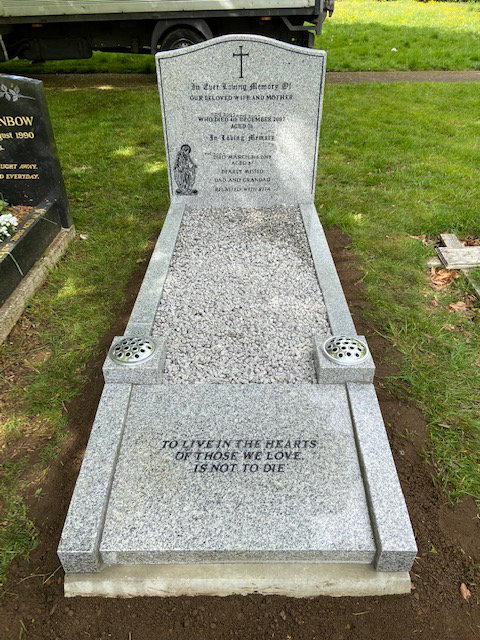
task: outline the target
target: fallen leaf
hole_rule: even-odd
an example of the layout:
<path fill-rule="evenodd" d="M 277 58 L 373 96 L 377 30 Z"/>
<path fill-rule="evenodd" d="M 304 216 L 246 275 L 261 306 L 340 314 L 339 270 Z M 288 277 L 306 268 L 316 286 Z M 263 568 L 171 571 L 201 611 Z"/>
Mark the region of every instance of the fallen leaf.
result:
<path fill-rule="evenodd" d="M 480 238 L 476 237 L 468 236 L 467 237 L 464 242 L 464 246 L 479 246 L 480 244 Z"/>
<path fill-rule="evenodd" d="M 413 239 L 420 241 L 424 246 L 429 246 L 429 243 L 426 238 L 426 235 L 409 235 L 410 238 Z"/>
<path fill-rule="evenodd" d="M 453 325 L 447 324 L 449 325 L 445 325 L 444 328 L 449 331 L 455 331 L 456 327 Z"/>
<path fill-rule="evenodd" d="M 467 601 L 469 600 L 472 594 L 465 584 L 466 583 L 462 583 L 460 587 L 460 592 L 463 598 Z"/>
<path fill-rule="evenodd" d="M 459 276 L 456 272 L 452 270 L 442 269 L 436 272 L 433 266 L 430 272 L 430 279 L 436 290 L 441 289 L 451 284 L 452 280 Z"/>
<path fill-rule="evenodd" d="M 465 302 L 463 301 L 456 301 L 458 302 L 450 303 L 448 307 L 449 311 L 456 312 L 454 311 L 466 312 L 467 310 L 467 306 Z"/>

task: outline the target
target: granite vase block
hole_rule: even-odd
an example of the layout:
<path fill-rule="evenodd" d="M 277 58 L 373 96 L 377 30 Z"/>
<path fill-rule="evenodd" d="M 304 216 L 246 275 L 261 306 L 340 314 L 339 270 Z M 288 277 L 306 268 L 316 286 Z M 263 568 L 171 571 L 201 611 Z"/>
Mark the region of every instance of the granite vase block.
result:
<path fill-rule="evenodd" d="M 317 382 L 323 384 L 343 384 L 348 382 L 367 383 L 372 383 L 374 378 L 375 371 L 375 367 L 370 350 L 366 359 L 361 362 L 351 365 L 343 365 L 335 362 L 326 355 L 323 348 L 325 341 L 325 337 L 314 336 L 313 340 L 314 344 L 314 358 L 317 375 Z M 367 344 L 364 336 L 349 336 L 360 340 L 362 343 Z"/>
<path fill-rule="evenodd" d="M 147 360 L 132 364 L 126 365 L 116 362 L 111 358 L 110 353 L 113 347 L 126 337 L 144 337 L 138 334 L 127 336 L 118 336 L 113 339 L 111 347 L 105 361 L 102 369 L 104 378 L 106 383 L 129 384 L 142 384 L 146 385 L 155 384 L 159 384 L 162 380 L 166 354 L 166 338 L 155 337 L 155 350 L 151 356 Z"/>
<path fill-rule="evenodd" d="M 107 384 L 104 389 L 70 505 L 57 552 L 65 571 L 72 573 L 95 572 L 100 568 L 99 546 L 102 534 L 105 515 L 125 422 L 126 413 L 130 398 L 131 386 L 126 384 Z"/>

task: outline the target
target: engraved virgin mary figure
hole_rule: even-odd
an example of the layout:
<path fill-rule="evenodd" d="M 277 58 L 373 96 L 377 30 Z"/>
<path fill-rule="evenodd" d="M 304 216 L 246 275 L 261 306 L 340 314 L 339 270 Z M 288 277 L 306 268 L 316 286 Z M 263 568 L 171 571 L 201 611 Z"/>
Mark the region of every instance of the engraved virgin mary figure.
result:
<path fill-rule="evenodd" d="M 198 193 L 193 187 L 195 182 L 197 165 L 196 165 L 191 156 L 191 147 L 187 144 L 181 145 L 174 164 L 174 175 L 177 186 L 176 194 L 181 195 L 194 195 Z"/>

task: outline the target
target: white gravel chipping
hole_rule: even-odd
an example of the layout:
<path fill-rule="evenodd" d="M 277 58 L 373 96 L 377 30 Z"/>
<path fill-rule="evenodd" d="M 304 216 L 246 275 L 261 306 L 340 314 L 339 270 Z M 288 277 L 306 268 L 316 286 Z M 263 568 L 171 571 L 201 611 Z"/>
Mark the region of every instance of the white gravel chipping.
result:
<path fill-rule="evenodd" d="M 213 208 L 186 209 L 155 320 L 153 336 L 167 336 L 167 352 L 164 383 L 294 383 L 315 382 L 312 338 L 314 334 L 328 334 L 328 321 L 300 213 L 299 208 L 279 206 L 267 209 Z"/>

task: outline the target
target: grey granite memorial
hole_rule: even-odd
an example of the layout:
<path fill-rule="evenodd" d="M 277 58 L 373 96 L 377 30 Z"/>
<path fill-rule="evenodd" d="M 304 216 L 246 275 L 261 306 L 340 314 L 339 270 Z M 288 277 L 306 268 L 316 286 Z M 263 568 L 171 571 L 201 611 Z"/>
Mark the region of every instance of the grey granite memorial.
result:
<path fill-rule="evenodd" d="M 375 369 L 365 339 L 356 332 L 314 204 L 315 177 L 325 71 L 325 54 L 256 36 L 225 36 L 184 49 L 157 54 L 157 68 L 170 182 L 171 205 L 124 335 L 116 337 L 104 365 L 105 386 L 57 552 L 65 570 L 65 594 L 107 596 L 258 593 L 298 596 L 391 594 L 410 591 L 409 574 L 417 549 L 372 381 Z"/>

